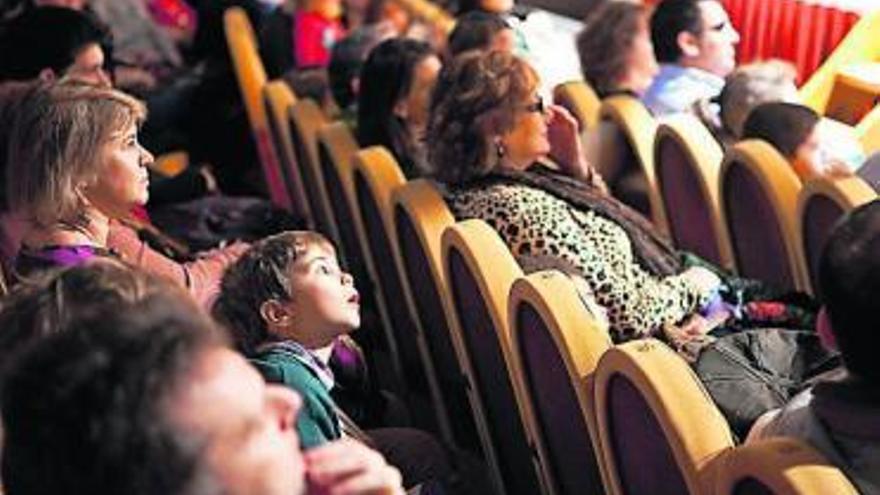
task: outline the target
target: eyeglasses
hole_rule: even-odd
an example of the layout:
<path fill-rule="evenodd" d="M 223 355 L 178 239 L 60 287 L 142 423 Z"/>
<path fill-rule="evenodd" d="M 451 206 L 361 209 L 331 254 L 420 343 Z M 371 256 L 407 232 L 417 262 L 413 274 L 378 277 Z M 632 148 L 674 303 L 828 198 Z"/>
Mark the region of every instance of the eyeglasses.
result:
<path fill-rule="evenodd" d="M 536 101 L 524 107 L 524 110 L 528 112 L 541 113 L 541 114 L 545 113 L 546 108 L 544 102 L 542 95 L 538 95 Z"/>

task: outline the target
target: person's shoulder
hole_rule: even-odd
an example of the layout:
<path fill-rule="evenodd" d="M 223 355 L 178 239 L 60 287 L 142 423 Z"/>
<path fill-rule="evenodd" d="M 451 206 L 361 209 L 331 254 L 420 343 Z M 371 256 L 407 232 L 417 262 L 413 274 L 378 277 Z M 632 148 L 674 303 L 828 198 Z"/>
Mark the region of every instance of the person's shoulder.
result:
<path fill-rule="evenodd" d="M 254 365 L 267 381 L 271 383 L 282 383 L 303 392 L 307 390 L 323 390 L 324 388 L 320 381 L 307 366 L 291 354 L 279 349 L 268 349 L 249 358 L 250 362 Z"/>

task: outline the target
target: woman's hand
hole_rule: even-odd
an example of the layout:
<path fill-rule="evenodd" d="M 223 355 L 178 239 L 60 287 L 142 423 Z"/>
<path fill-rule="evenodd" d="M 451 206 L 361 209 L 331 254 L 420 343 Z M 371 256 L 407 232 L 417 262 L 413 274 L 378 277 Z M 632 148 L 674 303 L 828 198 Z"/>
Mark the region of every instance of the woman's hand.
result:
<path fill-rule="evenodd" d="M 551 148 L 550 157 L 560 166 L 560 170 L 570 176 L 585 182 L 592 182 L 594 176 L 598 176 L 585 158 L 583 149 L 579 134 L 578 123 L 568 110 L 559 105 L 551 104 L 548 108 L 549 119 L 547 124 L 548 130 L 548 138 Z"/>
<path fill-rule="evenodd" d="M 306 471 L 309 487 L 308 493 L 326 495 L 403 495 L 404 491 L 401 484 L 401 475 L 397 469 L 387 464 L 385 460 L 379 453 L 352 439 L 341 439 L 304 452 Z"/>

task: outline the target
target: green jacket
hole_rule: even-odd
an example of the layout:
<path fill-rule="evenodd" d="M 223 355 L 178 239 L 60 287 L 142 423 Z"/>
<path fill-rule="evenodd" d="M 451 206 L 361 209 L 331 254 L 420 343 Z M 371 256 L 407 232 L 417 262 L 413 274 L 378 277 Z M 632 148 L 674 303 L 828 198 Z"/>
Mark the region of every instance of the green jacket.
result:
<path fill-rule="evenodd" d="M 303 405 L 297 420 L 297 428 L 302 448 L 306 449 L 341 438 L 340 421 L 335 411 L 336 407 L 327 387 L 321 382 L 316 373 L 303 363 L 291 352 L 282 348 L 272 348 L 253 356 L 250 360 L 268 382 L 286 385 L 295 391 L 302 397 Z"/>

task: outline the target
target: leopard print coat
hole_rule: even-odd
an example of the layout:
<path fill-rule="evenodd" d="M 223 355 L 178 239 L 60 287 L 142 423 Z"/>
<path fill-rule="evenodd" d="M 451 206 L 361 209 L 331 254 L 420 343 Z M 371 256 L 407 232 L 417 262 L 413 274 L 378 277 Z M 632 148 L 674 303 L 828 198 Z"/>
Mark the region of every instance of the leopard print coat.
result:
<path fill-rule="evenodd" d="M 707 302 L 710 294 L 701 293 L 699 288 L 684 276 L 655 277 L 643 269 L 634 258 L 630 241 L 623 229 L 615 223 L 593 212 L 575 209 L 566 202 L 540 189 L 518 184 L 498 183 L 449 190 L 450 207 L 458 220 L 475 218 L 484 220 L 497 231 L 515 256 L 545 256 L 558 257 L 577 268 L 588 283 L 598 303 L 606 308 L 612 337 L 616 343 L 657 334 L 665 323 L 675 324 Z"/>

